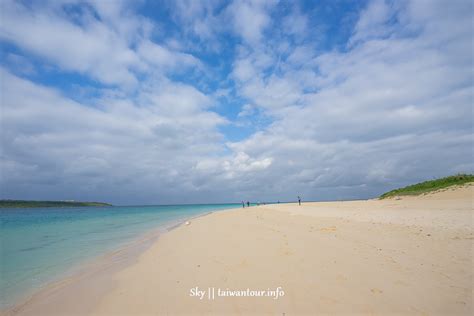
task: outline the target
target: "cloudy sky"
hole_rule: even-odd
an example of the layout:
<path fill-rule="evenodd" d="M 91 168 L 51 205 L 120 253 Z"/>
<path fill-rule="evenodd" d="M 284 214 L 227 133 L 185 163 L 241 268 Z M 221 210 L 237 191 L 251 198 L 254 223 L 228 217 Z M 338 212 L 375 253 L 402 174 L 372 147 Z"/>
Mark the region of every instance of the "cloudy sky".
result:
<path fill-rule="evenodd" d="M 65 199 L 105 201 L 117 204 L 153 204 L 280 200 L 294 200 L 297 194 L 308 200 L 320 200 L 373 197 L 387 190 L 418 181 L 460 172 L 473 172 L 473 1 L 300 1 L 184 1 L 55 0 L 38 2 L 1 0 L 0 22 L 1 152 L 1 198 L 24 199 Z"/>

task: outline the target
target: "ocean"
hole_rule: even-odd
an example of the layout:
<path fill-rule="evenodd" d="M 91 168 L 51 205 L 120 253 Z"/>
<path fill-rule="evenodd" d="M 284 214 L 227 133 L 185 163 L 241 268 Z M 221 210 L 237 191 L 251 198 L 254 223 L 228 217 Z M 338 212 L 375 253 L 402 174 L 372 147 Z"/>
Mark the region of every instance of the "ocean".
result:
<path fill-rule="evenodd" d="M 49 283 L 59 280 L 77 267 L 100 256 L 119 249 L 150 232 L 169 228 L 187 219 L 218 210 L 242 207 L 240 204 L 211 204 L 207 205 L 132 206 L 45 208 L 0 208 L 0 307 L 4 308 L 12 306 Z"/>

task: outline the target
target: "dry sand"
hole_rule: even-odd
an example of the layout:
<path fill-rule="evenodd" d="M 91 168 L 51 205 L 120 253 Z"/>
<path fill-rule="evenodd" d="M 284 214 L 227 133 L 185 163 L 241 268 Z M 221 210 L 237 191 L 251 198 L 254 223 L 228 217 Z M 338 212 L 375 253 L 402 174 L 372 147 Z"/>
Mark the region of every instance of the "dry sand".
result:
<path fill-rule="evenodd" d="M 473 203 L 474 185 L 419 197 L 405 197 L 401 199 L 313 203 L 269 205 L 214 213 L 194 220 L 163 235 L 132 264 L 125 268 L 110 274 L 107 285 L 97 277 L 75 286 L 70 285 L 45 297 L 34 299 L 16 311 L 22 315 L 209 315 L 287 315 L 354 314 L 473 315 Z M 275 300 L 271 297 L 217 297 L 209 301 L 207 292 L 202 300 L 190 296 L 190 290 L 196 287 L 206 291 L 210 288 L 225 290 L 273 290 L 280 286 L 285 295 Z"/>

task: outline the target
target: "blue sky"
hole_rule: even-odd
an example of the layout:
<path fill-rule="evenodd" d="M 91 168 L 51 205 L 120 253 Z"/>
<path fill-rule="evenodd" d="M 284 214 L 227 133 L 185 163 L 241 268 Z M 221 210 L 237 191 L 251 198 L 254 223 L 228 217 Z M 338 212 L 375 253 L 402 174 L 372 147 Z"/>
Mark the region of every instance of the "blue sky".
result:
<path fill-rule="evenodd" d="M 372 197 L 394 187 L 451 173 L 473 171 L 472 5 L 470 1 L 360 1 L 114 1 L 2 1 L 0 26 L 2 114 L 1 198 L 98 200 L 121 204 L 216 202 L 248 200 L 290 200 L 301 194 L 305 199 L 318 200 Z"/>

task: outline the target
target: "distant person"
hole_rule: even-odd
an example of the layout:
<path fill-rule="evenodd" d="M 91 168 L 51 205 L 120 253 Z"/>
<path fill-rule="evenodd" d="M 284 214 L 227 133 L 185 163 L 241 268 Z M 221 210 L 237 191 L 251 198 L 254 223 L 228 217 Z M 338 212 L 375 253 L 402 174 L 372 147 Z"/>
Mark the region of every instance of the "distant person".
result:
<path fill-rule="evenodd" d="M 245 203 L 246 202 L 242 201 L 242 207 L 245 208 Z"/>
<path fill-rule="evenodd" d="M 250 202 L 248 200 L 247 202 L 247 206 L 249 207 L 250 206 Z"/>
<path fill-rule="evenodd" d="M 300 206 L 301 204 L 301 198 L 302 197 L 298 196 L 298 202 Z"/>

